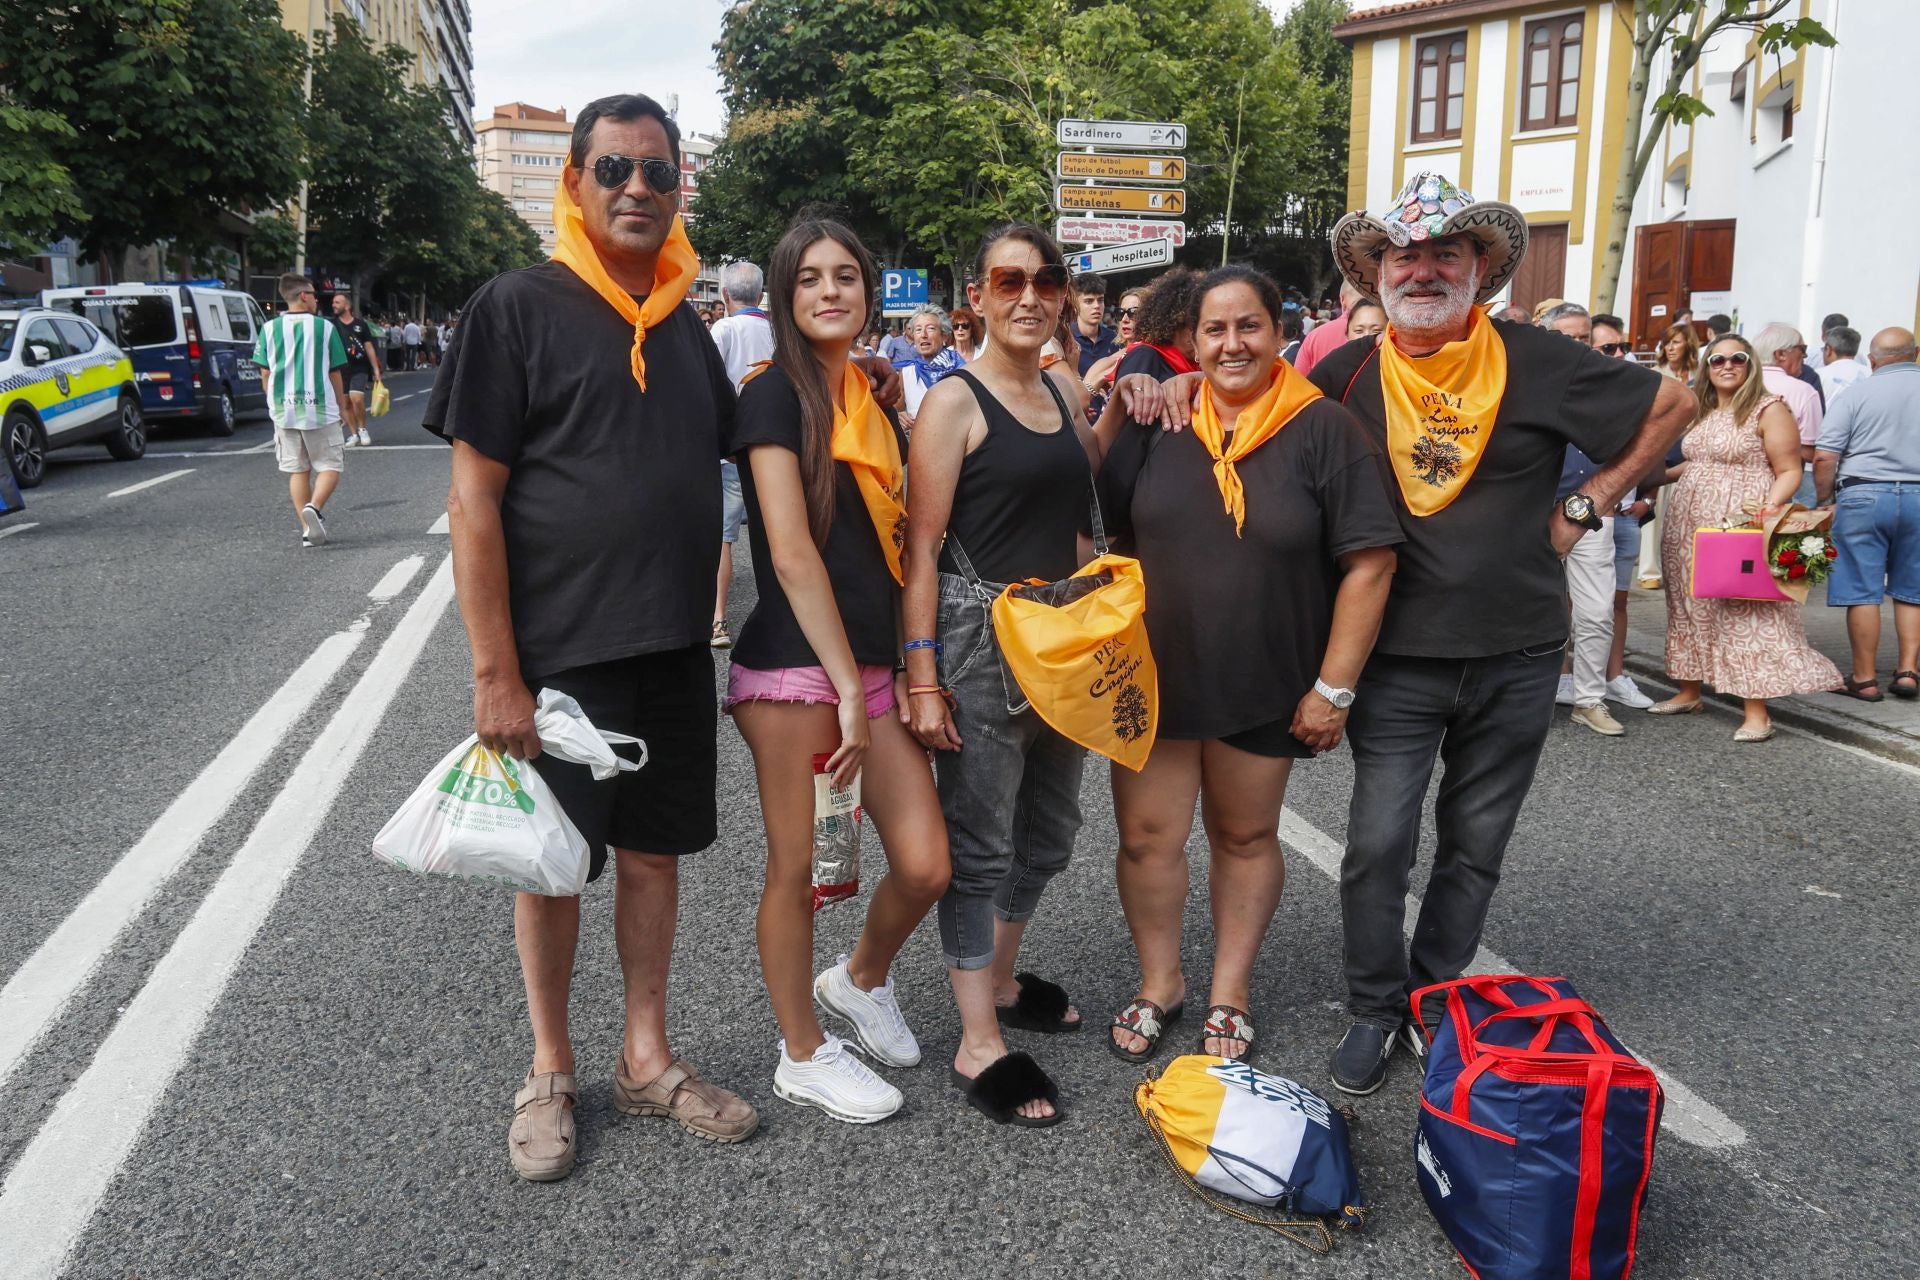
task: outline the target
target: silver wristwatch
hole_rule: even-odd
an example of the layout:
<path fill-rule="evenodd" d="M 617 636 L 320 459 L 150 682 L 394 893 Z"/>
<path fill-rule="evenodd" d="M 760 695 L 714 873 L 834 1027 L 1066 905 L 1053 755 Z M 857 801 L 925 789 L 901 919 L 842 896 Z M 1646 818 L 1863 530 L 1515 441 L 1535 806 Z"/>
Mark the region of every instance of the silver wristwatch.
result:
<path fill-rule="evenodd" d="M 1323 680 L 1316 678 L 1313 689 L 1321 696 L 1338 709 L 1348 709 L 1356 699 L 1353 689 L 1332 687 Z"/>

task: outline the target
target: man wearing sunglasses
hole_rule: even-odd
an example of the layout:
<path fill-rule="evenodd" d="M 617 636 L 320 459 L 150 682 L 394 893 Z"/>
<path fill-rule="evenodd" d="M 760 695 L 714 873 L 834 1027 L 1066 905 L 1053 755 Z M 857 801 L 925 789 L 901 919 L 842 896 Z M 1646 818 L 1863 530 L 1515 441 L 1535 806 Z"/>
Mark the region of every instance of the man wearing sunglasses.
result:
<path fill-rule="evenodd" d="M 555 209 L 555 259 L 492 279 L 462 309 L 461 334 L 436 381 L 424 422 L 454 444 L 449 510 L 456 582 L 474 664 L 474 730 L 487 746 L 534 765 L 593 852 L 592 880 L 613 848 L 615 932 L 626 994 L 623 1044 L 596 1046 L 599 1067 L 613 1067 L 615 1105 L 625 1114 L 663 1117 L 710 1141 L 740 1142 L 758 1127 L 755 1109 L 677 1056 L 667 1043 L 665 997 L 678 900 L 678 858 L 704 850 L 716 840 L 716 704 L 709 644 L 714 585 L 713 533 L 723 518 L 715 471 L 731 433 L 735 387 L 687 292 L 699 265 L 678 218 L 679 129 L 653 98 L 622 94 L 590 102 L 578 115 Z M 574 1163 L 576 1082 L 567 1006 L 580 918 L 580 899 L 518 894 L 514 921 L 534 1038 L 533 1062 L 516 1100 L 508 1154 L 521 1177 L 543 1181 L 565 1177 Z M 598 729 L 637 736 L 649 746 L 645 768 L 596 783 L 587 768 L 541 756 L 532 692 L 545 687 L 571 695 Z"/>

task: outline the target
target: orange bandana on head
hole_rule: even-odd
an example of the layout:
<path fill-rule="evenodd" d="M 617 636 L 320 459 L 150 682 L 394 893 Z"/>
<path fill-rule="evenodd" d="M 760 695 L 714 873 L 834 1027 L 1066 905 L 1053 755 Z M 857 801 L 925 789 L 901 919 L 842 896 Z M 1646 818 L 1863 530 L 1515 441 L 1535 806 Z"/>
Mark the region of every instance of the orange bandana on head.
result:
<path fill-rule="evenodd" d="M 1323 396 L 1316 386 L 1284 361 L 1275 361 L 1273 382 L 1260 398 L 1240 411 L 1230 444 L 1223 445 L 1225 431 L 1214 402 L 1211 386 L 1205 387 L 1192 420 L 1192 431 L 1214 460 L 1213 474 L 1222 496 L 1225 510 L 1234 517 L 1236 536 L 1240 536 L 1245 517 L 1245 490 L 1235 465 L 1273 437 L 1305 407 Z"/>
<path fill-rule="evenodd" d="M 1426 518 L 1448 506 L 1470 481 L 1488 443 L 1505 390 L 1507 369 L 1505 345 L 1484 313 L 1476 306 L 1470 313 L 1468 337 L 1447 344 L 1430 356 L 1412 360 L 1399 351 L 1391 324 L 1379 346 L 1381 386 L 1385 408 L 1388 451 L 1398 485 L 1412 515 Z"/>
<path fill-rule="evenodd" d="M 633 377 L 644 393 L 646 386 L 643 346 L 648 328 L 666 319 L 684 300 L 700 264 L 678 213 L 657 258 L 653 286 L 645 301 L 638 301 L 610 278 L 586 234 L 582 210 L 567 189 L 563 178 L 557 185 L 553 213 L 557 241 L 553 257 L 574 272 L 635 328 L 630 364 Z"/>
<path fill-rule="evenodd" d="M 904 504 L 904 468 L 898 440 L 889 421 L 873 398 L 867 374 L 849 360 L 843 378 L 844 409 L 836 407 L 830 442 L 833 459 L 849 464 L 896 583 L 903 583 L 902 556 L 906 515 Z"/>

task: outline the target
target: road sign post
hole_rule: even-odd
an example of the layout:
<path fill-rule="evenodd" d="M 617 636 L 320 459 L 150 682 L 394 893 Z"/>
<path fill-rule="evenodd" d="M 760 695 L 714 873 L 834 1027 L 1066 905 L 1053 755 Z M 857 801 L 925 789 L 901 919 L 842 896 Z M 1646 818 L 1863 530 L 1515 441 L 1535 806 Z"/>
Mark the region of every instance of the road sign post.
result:
<path fill-rule="evenodd" d="M 1184 189 L 1167 190 L 1099 185 L 1064 185 L 1056 186 L 1055 197 L 1056 209 L 1065 212 L 1135 213 L 1162 217 L 1183 215 L 1186 210 Z"/>
<path fill-rule="evenodd" d="M 882 314 L 889 318 L 909 316 L 919 307 L 928 303 L 928 273 L 926 269 L 888 269 L 882 271 Z"/>
<path fill-rule="evenodd" d="M 1063 147 L 1083 147 L 1110 146 L 1170 150 L 1182 150 L 1186 147 L 1187 132 L 1183 123 L 1063 119 L 1056 123 L 1056 142 Z"/>
<path fill-rule="evenodd" d="M 1165 236 L 1175 247 L 1184 246 L 1186 239 L 1186 226 L 1184 222 L 1158 219 L 1126 218 L 1062 217 L 1056 221 L 1056 239 L 1064 243 L 1102 245 L 1129 243 Z"/>
<path fill-rule="evenodd" d="M 1110 274 L 1165 265 L 1173 262 L 1173 241 L 1164 235 L 1154 238 L 1067 254 L 1067 265 L 1074 274 Z"/>
<path fill-rule="evenodd" d="M 1058 153 L 1055 173 L 1059 179 L 1152 184 L 1179 184 L 1186 180 L 1187 164 L 1183 156 L 1167 155 L 1067 151 Z"/>

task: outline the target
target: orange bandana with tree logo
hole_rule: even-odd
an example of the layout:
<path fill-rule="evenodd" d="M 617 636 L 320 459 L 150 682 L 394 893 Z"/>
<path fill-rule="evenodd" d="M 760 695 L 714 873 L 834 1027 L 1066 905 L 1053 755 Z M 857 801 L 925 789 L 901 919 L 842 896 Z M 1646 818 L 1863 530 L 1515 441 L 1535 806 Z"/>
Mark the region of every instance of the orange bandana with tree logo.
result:
<path fill-rule="evenodd" d="M 1397 482 L 1412 515 L 1426 518 L 1448 506 L 1470 481 L 1489 441 L 1506 385 L 1507 367 L 1505 345 L 1480 308 L 1471 310 L 1467 338 L 1447 344 L 1430 356 L 1412 360 L 1399 351 L 1391 324 L 1378 348 L 1388 450 Z"/>
<path fill-rule="evenodd" d="M 904 505 L 904 468 L 897 438 L 888 419 L 873 398 L 869 379 L 864 370 L 849 361 L 843 376 L 844 409 L 836 406 L 830 444 L 833 459 L 849 464 L 896 583 L 903 583 L 902 554 L 906 516 Z"/>
<path fill-rule="evenodd" d="M 1230 442 L 1223 446 L 1225 431 L 1214 402 L 1211 385 L 1204 389 L 1192 420 L 1192 431 L 1214 460 L 1213 473 L 1223 499 L 1225 510 L 1233 516 L 1237 536 L 1241 535 L 1245 517 L 1245 491 L 1235 465 L 1273 437 L 1305 407 L 1322 396 L 1322 392 L 1284 361 L 1275 361 L 1273 381 L 1261 397 L 1241 410 Z"/>
<path fill-rule="evenodd" d="M 644 393 L 646 386 L 643 346 L 648 328 L 666 319 L 684 300 L 700 265 L 678 213 L 657 258 L 653 286 L 645 300 L 637 300 L 610 277 L 585 233 L 583 213 L 562 179 L 557 185 L 553 208 L 556 242 L 553 258 L 573 271 L 636 329 L 629 364 L 635 381 Z"/>

